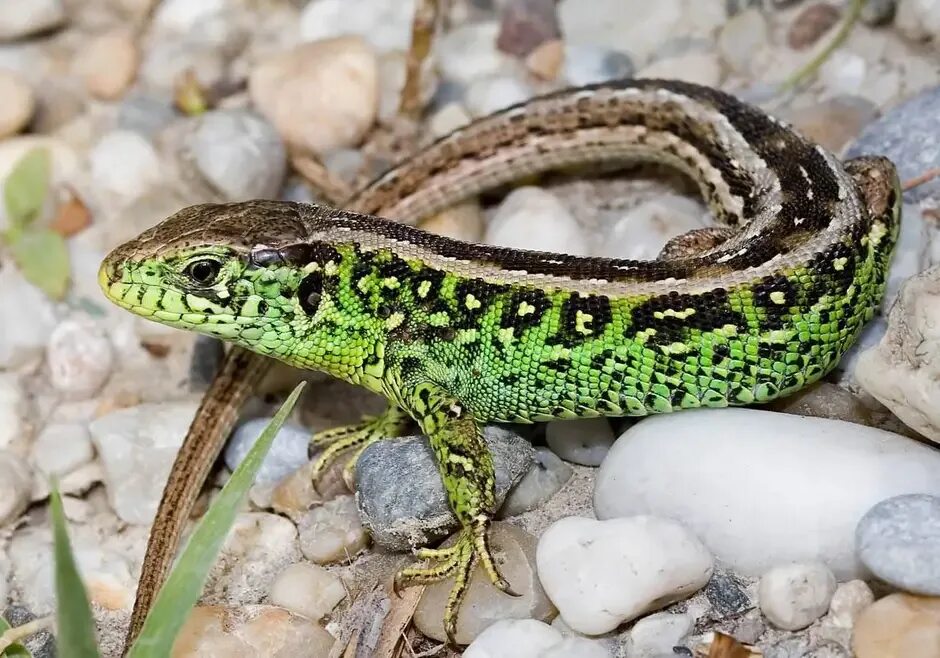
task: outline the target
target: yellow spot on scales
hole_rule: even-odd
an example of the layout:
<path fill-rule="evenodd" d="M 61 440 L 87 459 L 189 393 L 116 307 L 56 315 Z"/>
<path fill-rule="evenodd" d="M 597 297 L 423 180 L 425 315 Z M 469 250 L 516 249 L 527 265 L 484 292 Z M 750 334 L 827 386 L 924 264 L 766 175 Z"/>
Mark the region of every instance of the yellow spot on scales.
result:
<path fill-rule="evenodd" d="M 514 327 L 509 327 L 507 328 L 501 328 L 497 333 L 497 339 L 505 345 L 509 344 L 513 341 Z"/>
<path fill-rule="evenodd" d="M 693 308 L 688 308 L 681 311 L 673 309 L 667 309 L 663 311 L 655 311 L 653 315 L 657 319 L 663 319 L 666 317 L 674 317 L 678 319 L 685 319 L 695 314 L 696 310 Z"/>
<path fill-rule="evenodd" d="M 577 332 L 585 335 L 589 335 L 593 332 L 592 328 L 585 326 L 593 322 L 593 316 L 580 310 L 576 311 L 575 324 L 575 328 Z"/>
<path fill-rule="evenodd" d="M 330 259 L 324 266 L 324 274 L 328 276 L 335 276 L 338 272 L 338 267 L 337 263 Z"/>
<path fill-rule="evenodd" d="M 535 311 L 535 307 L 527 302 L 523 300 L 520 304 L 518 308 L 517 315 L 523 317 L 532 313 Z"/>
<path fill-rule="evenodd" d="M 882 239 L 887 233 L 887 229 L 883 222 L 877 221 L 872 224 L 869 234 L 870 240 L 873 245 L 878 245 Z"/>
<path fill-rule="evenodd" d="M 772 302 L 776 304 L 784 304 L 786 300 L 785 294 L 781 291 L 772 291 L 769 297 Z"/>
<path fill-rule="evenodd" d="M 661 346 L 662 351 L 666 354 L 676 354 L 678 355 L 687 353 L 689 348 L 685 343 L 679 342 L 674 342 L 669 345 Z"/>
<path fill-rule="evenodd" d="M 400 283 L 398 277 L 390 276 L 392 277 L 387 277 L 383 279 L 382 283 L 384 287 L 391 289 L 395 289 L 399 287 Z"/>
<path fill-rule="evenodd" d="M 840 257 L 833 260 L 833 266 L 836 271 L 843 271 L 847 262 L 847 257 Z"/>
<path fill-rule="evenodd" d="M 388 317 L 385 321 L 385 326 L 387 330 L 392 330 L 400 326 L 403 322 L 405 318 L 404 314 L 400 312 L 395 312 Z"/>
<path fill-rule="evenodd" d="M 427 297 L 432 285 L 430 281 L 425 280 L 420 283 L 417 288 L 417 293 L 418 297 L 423 299 Z"/>
<path fill-rule="evenodd" d="M 467 294 L 465 300 L 465 306 L 470 310 L 474 310 L 481 307 L 481 303 L 475 296 L 471 294 Z"/>
<path fill-rule="evenodd" d="M 315 262 L 311 262 L 304 266 L 303 271 L 306 273 L 310 273 L 318 271 L 320 268 L 320 263 L 313 261 Z"/>

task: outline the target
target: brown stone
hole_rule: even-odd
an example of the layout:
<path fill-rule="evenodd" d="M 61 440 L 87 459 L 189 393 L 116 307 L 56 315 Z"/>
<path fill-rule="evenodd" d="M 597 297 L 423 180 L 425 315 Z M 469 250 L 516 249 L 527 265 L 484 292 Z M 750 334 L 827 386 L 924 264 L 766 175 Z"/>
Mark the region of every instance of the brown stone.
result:
<path fill-rule="evenodd" d="M 923 597 L 900 593 L 895 593 L 880 599 L 863 611 L 856 622 L 852 642 L 853 650 L 857 658 L 940 658 L 940 597 Z"/>
<path fill-rule="evenodd" d="M 824 34 L 836 25 L 839 21 L 842 12 L 836 7 L 826 3 L 816 3 L 808 6 L 799 13 L 791 24 L 787 36 L 787 40 L 790 47 L 796 50 L 807 48 L 815 43 Z"/>
<path fill-rule="evenodd" d="M 503 11 L 499 34 L 496 42 L 499 50 L 518 57 L 525 57 L 546 41 L 558 39 L 560 34 L 555 5 L 555 0 L 512 0 Z"/>

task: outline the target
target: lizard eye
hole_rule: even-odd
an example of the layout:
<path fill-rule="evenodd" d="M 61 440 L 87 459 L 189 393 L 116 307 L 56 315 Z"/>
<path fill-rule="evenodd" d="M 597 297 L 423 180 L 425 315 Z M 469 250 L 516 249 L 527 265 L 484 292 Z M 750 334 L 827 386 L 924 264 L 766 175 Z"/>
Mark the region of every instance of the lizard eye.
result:
<path fill-rule="evenodd" d="M 197 284 L 206 285 L 213 283 L 218 276 L 221 269 L 221 265 L 218 261 L 211 259 L 200 259 L 192 262 L 185 267 L 184 274 Z"/>

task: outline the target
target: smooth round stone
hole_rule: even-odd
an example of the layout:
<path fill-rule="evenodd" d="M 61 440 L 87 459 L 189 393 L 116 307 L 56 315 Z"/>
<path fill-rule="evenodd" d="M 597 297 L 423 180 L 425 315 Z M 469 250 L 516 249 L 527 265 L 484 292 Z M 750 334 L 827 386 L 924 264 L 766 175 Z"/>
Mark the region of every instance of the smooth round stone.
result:
<path fill-rule="evenodd" d="M 838 7 L 824 2 L 817 2 L 806 6 L 800 11 L 791 23 L 787 33 L 787 42 L 790 47 L 797 50 L 801 50 L 809 47 L 815 43 L 839 22 L 841 13 Z"/>
<path fill-rule="evenodd" d="M 484 235 L 484 241 L 493 245 L 575 255 L 589 255 L 589 248 L 587 240 L 581 227 L 564 205 L 553 195 L 537 187 L 520 187 L 511 192 L 497 209 Z M 539 227 L 534 232 L 533 227 Z"/>
<path fill-rule="evenodd" d="M 862 612 L 875 601 L 872 590 L 865 581 L 856 579 L 838 585 L 831 599 L 826 619 L 827 623 L 838 628 L 851 629 Z"/>
<path fill-rule="evenodd" d="M 534 509 L 549 499 L 563 487 L 573 474 L 573 469 L 559 458 L 553 451 L 543 447 L 538 447 L 535 452 L 534 464 L 514 488 L 510 491 L 498 513 L 501 518 L 513 516 Z"/>
<path fill-rule="evenodd" d="M 805 388 L 797 393 L 772 404 L 774 410 L 795 415 L 834 419 L 869 426 L 873 425 L 871 411 L 860 399 L 842 387 L 822 381 Z"/>
<path fill-rule="evenodd" d="M 648 418 L 631 427 L 617 441 L 598 471 L 594 498 L 595 512 L 601 520 L 647 513 L 677 519 L 697 535 L 726 566 L 747 575 L 758 575 L 781 563 L 821 560 L 842 580 L 864 575 L 864 568 L 855 555 L 855 526 L 872 504 L 894 495 L 913 492 L 940 492 L 940 452 L 913 440 L 881 430 L 833 420 L 802 417 L 754 409 L 691 410 Z"/>
<path fill-rule="evenodd" d="M 910 494 L 895 497 L 876 504 L 860 521 L 856 530 L 856 539 L 859 557 L 875 576 L 896 587 L 913 593 L 940 596 L 940 497 L 923 494 Z"/>
<path fill-rule="evenodd" d="M 737 72 L 748 73 L 754 60 L 754 55 L 759 49 L 767 44 L 768 36 L 768 25 L 763 13 L 758 8 L 751 8 L 735 15 L 726 22 L 718 36 L 718 46 L 719 52 L 724 62 Z"/>
<path fill-rule="evenodd" d="M 318 621 L 331 612 L 346 595 L 346 591 L 341 580 L 330 572 L 318 565 L 301 562 L 290 565 L 280 573 L 272 584 L 269 593 L 270 603 L 283 607 L 296 614 Z"/>
<path fill-rule="evenodd" d="M 723 77 L 721 62 L 717 54 L 711 53 L 693 52 L 666 58 L 653 62 L 639 71 L 637 78 L 663 78 L 674 79 L 701 85 L 714 87 L 719 85 Z"/>
<path fill-rule="evenodd" d="M 857 620 L 852 640 L 852 647 L 856 658 L 940 658 L 940 598 L 921 597 L 900 593 L 895 593 L 880 599 L 864 610 Z"/>
<path fill-rule="evenodd" d="M 399 116 L 403 91 L 407 76 L 408 58 L 408 53 L 404 51 L 385 52 L 379 59 L 379 101 L 378 120 L 383 123 L 394 123 Z M 419 100 L 422 107 L 427 106 L 434 97 L 438 84 L 436 69 L 425 67 L 420 78 Z"/>
<path fill-rule="evenodd" d="M 412 20 L 414 13 L 414 0 L 319 0 L 308 2 L 301 13 L 299 27 L 302 41 L 316 41 L 344 35 L 357 35 L 366 39 L 377 51 L 407 50 L 410 44 Z"/>
<path fill-rule="evenodd" d="M 865 58 L 860 55 L 843 51 L 836 51 L 824 62 L 819 71 L 819 79 L 830 93 L 838 95 L 849 95 L 857 92 L 865 81 L 868 70 L 868 64 Z"/>
<path fill-rule="evenodd" d="M 681 0 L 663 0 L 652 4 L 644 0 L 593 0 L 589 11 L 585 11 L 582 0 L 560 0 L 557 9 L 561 32 L 569 43 L 587 43 L 615 49 L 628 48 L 631 55 L 642 62 L 669 36 L 677 32 L 688 9 Z"/>
<path fill-rule="evenodd" d="M 82 78 L 86 88 L 93 96 L 105 100 L 114 100 L 120 98 L 133 81 L 140 61 L 140 52 L 132 32 L 124 29 L 116 29 L 93 38 L 79 53 L 75 66 Z"/>
<path fill-rule="evenodd" d="M 635 73 L 635 66 L 630 56 L 625 52 L 600 47 L 589 44 L 566 43 L 562 74 L 568 84 L 574 86 L 581 86 L 611 80 L 629 78 Z"/>
<path fill-rule="evenodd" d="M 540 583 L 535 564 L 536 538 L 520 528 L 504 523 L 494 523 L 490 531 L 489 543 L 500 572 L 520 597 L 510 597 L 497 590 L 491 583 L 488 576 L 478 564 L 472 572 L 468 589 L 457 618 L 456 641 L 462 644 L 470 643 L 494 623 L 507 619 L 525 619 L 548 620 L 556 613 Z M 421 633 L 438 641 L 446 641 L 443 626 L 443 612 L 454 582 L 453 576 L 442 581 L 428 585 L 423 594 L 414 615 L 415 626 Z"/>
<path fill-rule="evenodd" d="M 472 242 L 479 242 L 482 237 L 484 222 L 483 212 L 477 200 L 473 199 L 446 209 L 424 220 L 420 225 L 423 230 L 454 239 Z"/>
<path fill-rule="evenodd" d="M 90 151 L 88 157 L 93 182 L 101 193 L 125 200 L 130 200 L 140 197 L 163 181 L 165 176 L 161 173 L 164 169 L 152 144 L 138 133 L 124 130 L 117 130 L 105 134 Z"/>
<path fill-rule="evenodd" d="M 298 524 L 301 550 L 306 558 L 318 564 L 325 564 L 344 561 L 353 558 L 369 544 L 369 538 L 361 523 L 354 496 L 348 495 L 338 497 L 308 511 Z"/>
<path fill-rule="evenodd" d="M 30 0 L 26 2 L 4 2 L 0 7 L 0 41 L 20 39 L 38 33 L 55 29 L 63 25 L 67 19 L 66 11 L 61 0 Z"/>
<path fill-rule="evenodd" d="M 532 89 L 522 81 L 514 77 L 502 75 L 477 79 L 469 85 L 465 98 L 465 102 L 472 115 L 478 117 L 485 116 L 508 107 L 525 101 L 533 95 Z"/>
<path fill-rule="evenodd" d="M 468 124 L 472 118 L 462 104 L 457 102 L 449 102 L 438 109 L 428 120 L 428 127 L 435 136 L 440 137 L 444 136 Z"/>
<path fill-rule="evenodd" d="M 11 452 L 3 450 L 0 454 L 0 528 L 16 520 L 26 509 L 29 503 L 32 485 L 32 473 L 28 464 L 23 460 Z"/>
<path fill-rule="evenodd" d="M 523 59 L 539 46 L 547 42 L 560 39 L 554 0 L 520 0 L 504 6 L 501 13 L 500 32 L 497 39 L 497 46 L 503 51 Z"/>
<path fill-rule="evenodd" d="M 0 369 L 14 369 L 37 360 L 42 356 L 49 339 L 57 324 L 56 309 L 54 303 L 37 288 L 24 279 L 18 268 L 11 266 L 0 267 L 0 308 L 15 309 L 29 309 L 30 321 L 24 323 L 17 313 L 0 313 Z M 0 423 L 0 448 L 4 445 L 3 437 L 6 432 Z"/>
<path fill-rule="evenodd" d="M 857 137 L 864 127 L 878 116 L 878 107 L 869 100 L 853 94 L 850 94 L 827 99 L 815 104 L 784 112 L 782 117 L 808 138 L 835 153 L 841 152 L 845 146 Z"/>
<path fill-rule="evenodd" d="M 251 112 L 240 110 L 220 110 L 206 113 L 197 119 L 197 125 L 188 143 L 188 153 L 207 182 L 227 201 L 241 201 L 259 198 L 275 198 L 283 182 L 286 169 L 286 149 L 275 128 L 261 117 Z"/>
<path fill-rule="evenodd" d="M 882 26 L 888 24 L 894 19 L 898 3 L 898 0 L 865 0 L 861 13 L 860 18 L 865 24 L 875 27 Z"/>
<path fill-rule="evenodd" d="M 279 430 L 255 478 L 255 483 L 271 483 L 278 482 L 308 461 L 308 446 L 311 435 L 310 431 L 298 425 L 286 423 Z M 233 471 L 239 465 L 270 422 L 271 417 L 253 419 L 239 426 L 229 441 L 224 452 L 224 459 L 227 467 Z"/>
<path fill-rule="evenodd" d="M 63 476 L 90 462 L 95 455 L 89 432 L 86 425 L 79 423 L 56 423 L 45 426 L 35 439 L 30 452 L 30 461 L 39 472 L 46 476 Z"/>
<path fill-rule="evenodd" d="M 675 194 L 665 194 L 644 202 L 626 211 L 613 225 L 600 248 L 601 255 L 619 259 L 652 260 L 656 258 L 670 239 L 681 234 L 706 226 L 704 219 L 706 211 L 701 203 L 687 197 Z"/>
<path fill-rule="evenodd" d="M 539 540 L 537 559 L 539 577 L 545 590 L 567 624 L 577 632 L 594 635 L 610 632 L 624 622 L 692 595 L 707 584 L 713 569 L 712 556 L 702 543 L 682 525 L 669 519 L 650 516 L 636 516 L 603 521 L 574 517 L 564 518 L 551 525 Z"/>
<path fill-rule="evenodd" d="M 604 418 L 593 418 L 549 422 L 546 427 L 546 441 L 550 449 L 562 459 L 581 465 L 595 467 L 600 465 L 615 440 L 615 436 L 608 420 Z"/>
<path fill-rule="evenodd" d="M 72 318 L 61 322 L 52 333 L 47 350 L 47 356 L 52 386 L 72 399 L 87 399 L 93 396 L 106 382 L 112 371 L 114 356 L 110 340 L 103 329 L 87 319 Z"/>
<path fill-rule="evenodd" d="M 551 646 L 539 654 L 539 658 L 613 658 L 613 655 L 602 643 L 579 637 L 565 637 L 559 642 Z M 514 654 L 511 658 L 515 658 Z"/>
<path fill-rule="evenodd" d="M 560 632 L 543 622 L 531 619 L 506 619 L 496 621 L 483 631 L 466 649 L 463 654 L 463 658 L 542 658 L 547 650 L 561 642 L 563 638 Z"/>
<path fill-rule="evenodd" d="M 127 130 L 137 132 L 149 139 L 173 122 L 178 116 L 169 97 L 163 97 L 134 92 L 125 96 L 118 108 L 117 127 L 121 130 Z"/>
<path fill-rule="evenodd" d="M 507 72 L 512 62 L 511 58 L 497 49 L 496 42 L 500 27 L 497 21 L 486 21 L 459 26 L 444 33 L 436 44 L 438 63 L 442 76 L 446 79 L 465 85 L 477 79 Z"/>
<path fill-rule="evenodd" d="M 0 98 L 3 98 L 3 102 L 0 106 L 0 139 L 4 138 L 19 132 L 26 126 L 33 115 L 36 105 L 35 97 L 29 85 L 17 75 L 12 72 L 0 70 Z"/>
<path fill-rule="evenodd" d="M 377 115 L 379 98 L 378 61 L 370 45 L 360 37 L 348 36 L 303 44 L 283 53 L 272 56 L 255 66 L 249 77 L 249 93 L 257 109 L 274 124 L 283 139 L 291 144 L 319 153 L 358 144 L 373 124 Z M 330 90 L 327 94 L 312 90 Z"/>
<path fill-rule="evenodd" d="M 29 437 L 28 430 L 27 418 L 29 414 L 29 405 L 26 391 L 22 385 L 18 376 L 14 373 L 0 372 L 0 449 L 4 449 L 22 442 Z"/>
<path fill-rule="evenodd" d="M 797 563 L 775 567 L 761 577 L 758 592 L 761 611 L 768 620 L 777 627 L 786 630 L 797 630 L 807 627 L 827 611 L 832 597 L 836 589 L 835 577 L 825 564 L 818 562 Z"/>
<path fill-rule="evenodd" d="M 903 35 L 914 41 L 936 40 L 940 35 L 940 9 L 935 1 L 927 0 L 906 0 L 898 3 L 897 11 L 894 24 Z"/>
<path fill-rule="evenodd" d="M 685 644 L 694 627 L 694 621 L 692 617 L 684 613 L 677 614 L 662 612 L 642 618 L 635 623 L 629 634 L 625 645 L 626 655 L 630 658 L 656 658 L 673 653 L 673 648 Z"/>

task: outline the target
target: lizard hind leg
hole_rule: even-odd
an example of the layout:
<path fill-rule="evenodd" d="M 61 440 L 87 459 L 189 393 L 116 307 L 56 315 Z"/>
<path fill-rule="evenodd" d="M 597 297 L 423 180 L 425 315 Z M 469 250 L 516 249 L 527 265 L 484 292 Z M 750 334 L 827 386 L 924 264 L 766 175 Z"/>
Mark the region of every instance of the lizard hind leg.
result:
<path fill-rule="evenodd" d="M 352 455 L 345 466 L 343 474 L 345 482 L 351 488 L 354 469 L 359 456 L 367 447 L 380 440 L 387 438 L 397 438 L 405 435 L 412 421 L 410 417 L 397 406 L 390 404 L 380 415 L 372 417 L 367 416 L 359 423 L 323 431 L 313 435 L 309 445 L 310 458 L 316 457 L 311 469 L 311 478 L 316 485 L 326 471 L 341 454 L 352 451 Z"/>

